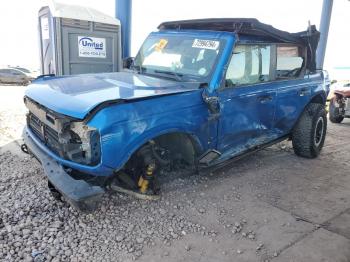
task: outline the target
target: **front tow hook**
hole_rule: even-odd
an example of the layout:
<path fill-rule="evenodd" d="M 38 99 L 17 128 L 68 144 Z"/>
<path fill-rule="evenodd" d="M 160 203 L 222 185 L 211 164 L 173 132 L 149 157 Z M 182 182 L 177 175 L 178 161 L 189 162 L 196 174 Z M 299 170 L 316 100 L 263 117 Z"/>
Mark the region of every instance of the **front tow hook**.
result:
<path fill-rule="evenodd" d="M 26 144 L 22 144 L 20 147 L 22 152 L 26 153 L 24 154 L 29 154 L 28 148 Z"/>

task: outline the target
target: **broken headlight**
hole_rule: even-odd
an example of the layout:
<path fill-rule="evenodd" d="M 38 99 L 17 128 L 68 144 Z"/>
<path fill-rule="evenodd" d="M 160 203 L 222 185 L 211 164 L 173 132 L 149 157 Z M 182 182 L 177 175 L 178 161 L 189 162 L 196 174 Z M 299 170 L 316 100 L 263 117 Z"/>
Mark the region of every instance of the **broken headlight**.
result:
<path fill-rule="evenodd" d="M 95 165 L 99 163 L 101 154 L 100 145 L 100 135 L 97 129 L 86 125 L 81 122 L 72 122 L 69 126 L 68 130 L 63 133 L 61 139 L 63 140 L 62 143 L 64 146 L 64 151 L 66 156 L 69 160 L 83 164 L 91 165 Z"/>

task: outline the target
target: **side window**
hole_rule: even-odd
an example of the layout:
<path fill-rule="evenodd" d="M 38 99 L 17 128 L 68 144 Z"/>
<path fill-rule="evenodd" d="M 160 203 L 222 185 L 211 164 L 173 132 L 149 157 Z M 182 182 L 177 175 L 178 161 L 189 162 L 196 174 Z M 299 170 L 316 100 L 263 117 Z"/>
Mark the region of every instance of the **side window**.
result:
<path fill-rule="evenodd" d="M 1 73 L 10 74 L 11 72 L 11 70 L 9 69 L 3 69 L 2 68 Z"/>
<path fill-rule="evenodd" d="M 11 75 L 15 75 L 22 76 L 25 74 L 17 70 L 11 69 L 10 68 L 9 72 Z"/>
<path fill-rule="evenodd" d="M 304 59 L 302 54 L 302 50 L 301 48 L 297 46 L 287 45 L 280 45 L 282 46 L 277 46 L 277 57 L 276 78 L 278 79 L 282 79 L 295 78 L 299 76 L 302 71 L 302 70 L 304 63 Z"/>
<path fill-rule="evenodd" d="M 231 87 L 233 86 L 246 85 L 264 82 L 271 80 L 270 68 L 271 52 L 271 45 L 237 45 L 234 50 L 233 54 L 226 73 L 226 86 Z"/>

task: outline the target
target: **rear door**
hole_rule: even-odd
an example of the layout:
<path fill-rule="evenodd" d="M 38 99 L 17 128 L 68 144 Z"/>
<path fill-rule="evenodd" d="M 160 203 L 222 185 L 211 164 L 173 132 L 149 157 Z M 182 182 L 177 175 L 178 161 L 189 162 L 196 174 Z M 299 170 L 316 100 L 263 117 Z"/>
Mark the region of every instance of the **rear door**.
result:
<path fill-rule="evenodd" d="M 5 69 L 0 69 L 0 82 L 5 82 L 5 78 L 6 74 L 5 73 Z"/>
<path fill-rule="evenodd" d="M 308 76 L 304 77 L 303 70 L 304 70 L 305 52 L 302 48 L 296 45 L 286 44 L 278 44 L 276 50 L 277 50 L 276 61 L 276 79 L 275 83 L 277 90 L 277 101 L 275 127 L 277 133 L 278 132 L 282 135 L 288 134 L 293 127 L 302 111 L 310 99 L 311 93 L 311 87 L 309 81 L 307 81 Z"/>
<path fill-rule="evenodd" d="M 13 77 L 11 73 L 11 69 L 2 69 L 0 73 L 1 79 L 1 81 L 5 83 L 9 83 L 13 81 Z"/>
<path fill-rule="evenodd" d="M 10 69 L 11 81 L 13 83 L 21 83 L 25 82 L 26 78 L 26 75 L 22 72 L 18 70 L 14 69 Z"/>
<path fill-rule="evenodd" d="M 269 140 L 269 134 L 273 127 L 276 102 L 276 88 L 269 82 L 273 79 L 272 60 L 271 53 L 273 49 L 271 45 L 261 44 L 257 45 L 237 45 L 234 50 L 225 78 L 225 87 L 218 91 L 220 106 L 220 112 L 218 136 L 218 150 L 226 155 L 233 156 L 245 150 L 265 142 Z"/>

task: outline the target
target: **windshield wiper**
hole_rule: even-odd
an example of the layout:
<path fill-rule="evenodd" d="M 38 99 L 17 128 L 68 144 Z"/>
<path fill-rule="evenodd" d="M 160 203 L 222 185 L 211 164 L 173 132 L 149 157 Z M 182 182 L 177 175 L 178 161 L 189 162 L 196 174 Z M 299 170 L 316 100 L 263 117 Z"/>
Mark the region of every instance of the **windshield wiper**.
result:
<path fill-rule="evenodd" d="M 173 76 L 177 79 L 175 80 L 182 81 L 183 74 L 174 72 L 172 71 L 155 70 L 154 70 L 155 73 L 158 73 L 168 75 Z"/>

